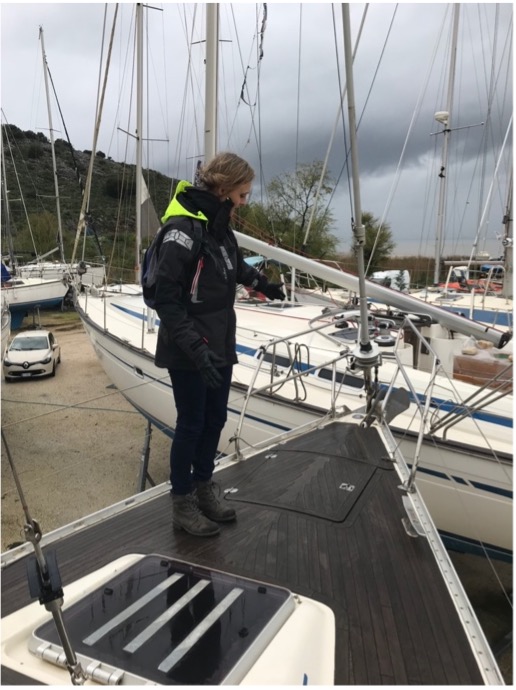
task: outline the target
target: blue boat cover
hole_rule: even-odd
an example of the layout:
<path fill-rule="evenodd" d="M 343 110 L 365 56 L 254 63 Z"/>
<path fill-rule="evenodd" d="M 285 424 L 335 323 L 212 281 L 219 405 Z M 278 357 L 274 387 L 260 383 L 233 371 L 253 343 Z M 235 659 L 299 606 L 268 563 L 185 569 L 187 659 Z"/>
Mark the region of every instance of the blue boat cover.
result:
<path fill-rule="evenodd" d="M 8 269 L 2 261 L 1 268 L 1 282 L 2 284 L 9 281 L 11 279 L 11 275 Z"/>

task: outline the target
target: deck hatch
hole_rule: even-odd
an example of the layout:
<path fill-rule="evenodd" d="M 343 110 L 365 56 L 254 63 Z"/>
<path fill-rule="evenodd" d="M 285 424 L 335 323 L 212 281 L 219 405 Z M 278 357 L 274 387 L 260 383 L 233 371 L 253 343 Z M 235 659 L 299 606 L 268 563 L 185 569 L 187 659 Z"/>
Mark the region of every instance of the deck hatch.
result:
<path fill-rule="evenodd" d="M 283 509 L 330 520 L 336 522 L 343 522 L 359 499 L 376 470 L 374 465 L 349 458 L 343 458 L 312 451 L 287 451 L 275 448 L 270 454 L 252 462 L 252 479 L 239 481 L 238 491 L 226 494 L 226 501 L 240 501 Z"/>
<path fill-rule="evenodd" d="M 147 682 L 154 684 L 209 685 L 240 682 L 251 668 L 295 608 L 294 597 L 288 590 L 259 582 L 157 556 L 151 555 L 143 558 L 63 611 L 66 628 L 73 647 L 84 668 L 99 662 L 106 677 L 123 675 L 122 684 Z M 34 654 L 50 659 L 61 650 L 53 619 L 34 630 L 30 648 Z M 53 653 L 48 653 L 50 643 Z"/>

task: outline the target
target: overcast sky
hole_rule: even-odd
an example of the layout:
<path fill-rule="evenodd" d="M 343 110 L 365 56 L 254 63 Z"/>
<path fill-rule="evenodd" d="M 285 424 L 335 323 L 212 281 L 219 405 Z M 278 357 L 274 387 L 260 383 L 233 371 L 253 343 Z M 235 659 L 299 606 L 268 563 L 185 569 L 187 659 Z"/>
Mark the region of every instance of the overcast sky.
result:
<path fill-rule="evenodd" d="M 354 65 L 362 207 L 390 224 L 399 254 L 434 254 L 443 136 L 433 113 L 447 109 L 452 18 L 452 4 L 372 3 L 368 7 Z M 341 5 L 267 2 L 267 20 L 263 25 L 264 5 L 226 3 L 220 6 L 219 150 L 230 149 L 247 158 L 264 179 L 294 171 L 296 164 L 325 159 L 339 106 L 339 91 L 344 81 Z M 480 248 L 499 256 L 512 158 L 512 129 L 508 130 L 512 109 L 512 3 L 466 4 L 461 5 L 451 125 L 448 141 L 447 204 L 444 226 L 445 253 L 463 251 L 468 255 L 478 232 Z M 48 135 L 48 115 L 45 95 L 39 27 L 43 28 L 44 46 L 49 69 L 71 143 L 77 149 L 91 149 L 101 61 L 107 55 L 107 39 L 101 39 L 106 17 L 105 34 L 110 35 L 115 5 L 99 3 L 16 3 L 1 4 L 1 121 Z M 168 175 L 191 178 L 195 161 L 203 153 L 205 4 L 156 3 L 145 15 L 145 37 L 149 57 L 145 70 L 147 99 L 144 108 L 145 164 Z M 98 148 L 115 160 L 124 161 L 126 147 L 135 148 L 120 129 L 135 131 L 134 104 L 130 109 L 134 4 L 121 3 L 119 9 Z M 349 188 L 345 169 L 332 201 L 336 235 L 344 252 L 351 243 Z M 329 172 L 336 180 L 346 162 L 342 120 L 338 125 L 329 160 Z M 352 34 L 355 42 L 366 4 L 351 4 Z M 55 100 L 51 112 L 56 138 L 66 138 Z M 246 75 L 246 103 L 239 98 Z M 260 198 L 260 175 L 254 189 L 254 198 Z M 506 148 L 501 145 L 509 130 Z"/>

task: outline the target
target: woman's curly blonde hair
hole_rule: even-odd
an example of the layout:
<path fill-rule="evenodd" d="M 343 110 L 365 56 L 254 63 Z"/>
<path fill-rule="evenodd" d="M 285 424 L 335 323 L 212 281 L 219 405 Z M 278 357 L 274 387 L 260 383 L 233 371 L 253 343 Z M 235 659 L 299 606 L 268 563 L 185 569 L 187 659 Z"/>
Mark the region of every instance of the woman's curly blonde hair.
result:
<path fill-rule="evenodd" d="M 222 188 L 230 192 L 240 186 L 252 182 L 255 176 L 254 171 L 246 161 L 233 153 L 227 152 L 221 152 L 200 169 L 198 178 L 201 186 L 209 190 L 219 189 Z"/>

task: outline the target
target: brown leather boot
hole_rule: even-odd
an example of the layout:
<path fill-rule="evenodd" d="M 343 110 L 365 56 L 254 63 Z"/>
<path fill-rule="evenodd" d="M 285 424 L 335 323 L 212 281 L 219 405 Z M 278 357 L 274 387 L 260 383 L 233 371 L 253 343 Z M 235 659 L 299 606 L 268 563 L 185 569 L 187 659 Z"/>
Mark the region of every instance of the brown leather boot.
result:
<path fill-rule="evenodd" d="M 205 516 L 211 520 L 219 522 L 228 522 L 236 519 L 236 514 L 234 509 L 219 499 L 220 489 L 217 490 L 213 481 L 210 480 L 205 482 L 194 482 L 194 492 L 197 498 L 199 508 Z"/>
<path fill-rule="evenodd" d="M 182 529 L 195 536 L 214 536 L 220 532 L 220 527 L 210 520 L 203 514 L 199 508 L 195 495 L 192 493 L 185 495 L 172 495 L 173 509 L 173 524 L 176 529 Z"/>

